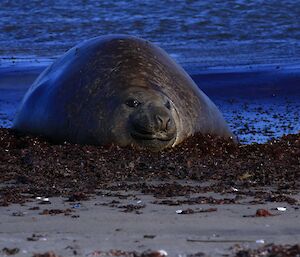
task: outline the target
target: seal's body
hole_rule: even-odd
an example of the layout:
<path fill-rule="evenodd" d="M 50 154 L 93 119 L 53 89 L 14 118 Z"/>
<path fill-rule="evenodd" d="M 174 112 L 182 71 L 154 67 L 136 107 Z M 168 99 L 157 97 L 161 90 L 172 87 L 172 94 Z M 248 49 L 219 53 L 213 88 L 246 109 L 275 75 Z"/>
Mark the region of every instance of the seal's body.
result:
<path fill-rule="evenodd" d="M 116 144 L 121 146 L 134 145 L 158 150 L 175 145 L 197 132 L 213 134 L 225 137 L 233 136 L 217 107 L 212 102 L 196 85 L 184 70 L 171 59 L 165 51 L 147 41 L 130 36 L 122 35 L 112 35 L 99 37 L 88 40 L 71 49 L 43 72 L 33 84 L 25 96 L 15 118 L 13 127 L 17 130 L 45 136 L 56 141 L 69 141 L 74 143 L 99 145 Z"/>

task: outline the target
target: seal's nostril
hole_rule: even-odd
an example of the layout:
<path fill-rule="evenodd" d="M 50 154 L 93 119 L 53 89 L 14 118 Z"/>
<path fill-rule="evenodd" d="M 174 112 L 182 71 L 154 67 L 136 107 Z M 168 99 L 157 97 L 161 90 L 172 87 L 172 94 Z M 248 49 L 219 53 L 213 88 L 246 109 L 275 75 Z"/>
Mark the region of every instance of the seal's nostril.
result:
<path fill-rule="evenodd" d="M 164 129 L 168 130 L 170 126 L 171 120 L 169 117 L 166 124 L 166 128 Z"/>
<path fill-rule="evenodd" d="M 156 118 L 158 123 L 160 127 L 163 125 L 163 120 L 161 116 L 157 115 L 156 114 Z"/>

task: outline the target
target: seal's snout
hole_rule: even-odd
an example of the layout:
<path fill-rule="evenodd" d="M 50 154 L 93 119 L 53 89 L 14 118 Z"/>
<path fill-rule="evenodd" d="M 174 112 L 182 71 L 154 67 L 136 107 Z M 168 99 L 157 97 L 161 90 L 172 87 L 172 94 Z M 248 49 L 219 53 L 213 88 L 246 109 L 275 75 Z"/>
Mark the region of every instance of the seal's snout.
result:
<path fill-rule="evenodd" d="M 148 112 L 148 117 L 149 125 L 153 127 L 153 132 L 156 133 L 169 135 L 170 137 L 175 135 L 176 130 L 175 123 L 170 110 L 164 106 L 150 106 Z"/>
<path fill-rule="evenodd" d="M 154 117 L 156 118 L 156 122 L 158 126 L 158 130 L 161 131 L 168 131 L 169 127 L 170 128 L 171 123 L 171 119 L 168 115 L 164 115 L 158 114 Z"/>
<path fill-rule="evenodd" d="M 176 138 L 176 128 L 174 119 L 173 119 L 171 111 L 163 106 L 158 106 L 148 105 L 136 112 L 131 116 L 131 136 L 140 144 L 146 145 L 153 148 L 163 148 L 167 146 L 172 144 Z"/>

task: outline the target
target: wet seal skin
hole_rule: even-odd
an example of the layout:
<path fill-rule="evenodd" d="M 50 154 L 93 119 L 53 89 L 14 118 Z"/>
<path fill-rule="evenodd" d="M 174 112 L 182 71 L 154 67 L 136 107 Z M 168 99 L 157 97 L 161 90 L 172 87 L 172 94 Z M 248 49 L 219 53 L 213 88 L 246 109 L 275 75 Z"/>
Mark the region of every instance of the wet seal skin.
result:
<path fill-rule="evenodd" d="M 174 146 L 197 132 L 225 137 L 234 137 L 217 107 L 197 86 L 185 71 L 177 64 L 171 58 L 164 50 L 145 40 L 136 37 L 125 35 L 108 35 L 90 39 L 72 48 L 45 70 L 36 80 L 26 94 L 14 120 L 13 128 L 23 132 L 45 136 L 58 142 L 67 141 L 80 144 L 104 145 L 115 144 L 122 146 L 132 145 L 139 148 L 145 148 L 155 151 Z"/>

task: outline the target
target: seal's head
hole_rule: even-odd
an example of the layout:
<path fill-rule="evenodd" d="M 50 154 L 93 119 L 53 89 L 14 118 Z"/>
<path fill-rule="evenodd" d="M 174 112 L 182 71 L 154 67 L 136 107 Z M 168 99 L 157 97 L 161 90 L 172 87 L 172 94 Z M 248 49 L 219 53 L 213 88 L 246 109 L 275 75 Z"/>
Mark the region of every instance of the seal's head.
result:
<path fill-rule="evenodd" d="M 172 146 L 176 140 L 177 134 L 176 122 L 177 116 L 174 104 L 172 102 L 168 97 L 161 92 L 150 88 L 138 87 L 130 88 L 117 96 L 118 100 L 113 102 L 118 102 L 113 115 L 114 123 L 111 131 L 115 142 L 120 145 L 133 145 L 142 148 L 147 148 L 153 151 L 158 151 L 164 148 Z"/>

